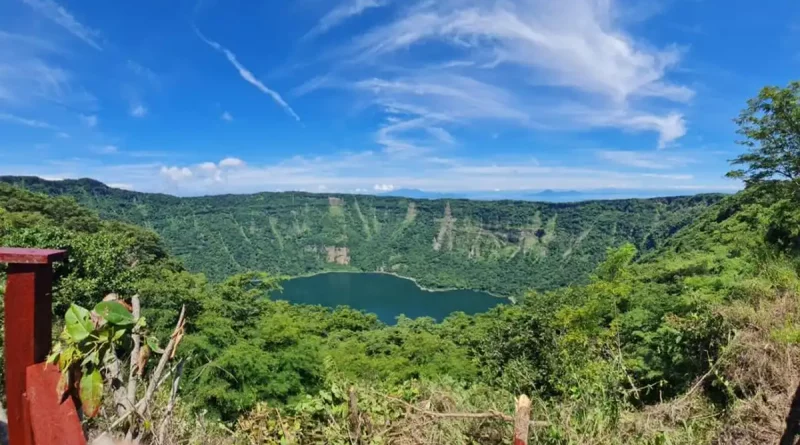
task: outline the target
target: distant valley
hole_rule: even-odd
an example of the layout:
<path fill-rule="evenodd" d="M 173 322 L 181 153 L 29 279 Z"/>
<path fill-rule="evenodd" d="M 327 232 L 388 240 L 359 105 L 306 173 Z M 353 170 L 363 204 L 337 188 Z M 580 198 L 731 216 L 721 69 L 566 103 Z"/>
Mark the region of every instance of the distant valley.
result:
<path fill-rule="evenodd" d="M 150 228 L 162 236 L 171 252 L 183 261 L 190 270 L 204 273 L 214 281 L 247 270 L 261 270 L 292 277 L 326 270 L 383 271 L 414 278 L 425 287 L 477 289 L 504 295 L 516 295 L 527 289 L 543 290 L 585 282 L 591 271 L 605 257 L 606 249 L 631 241 L 643 252 L 656 247 L 723 197 L 715 194 L 686 197 L 553 203 L 522 201 L 472 201 L 453 198 L 435 200 L 400 197 L 286 192 L 182 198 L 114 189 L 92 179 L 49 181 L 33 177 L 1 177 L 0 181 L 51 195 L 69 195 L 106 218 L 120 220 Z"/>

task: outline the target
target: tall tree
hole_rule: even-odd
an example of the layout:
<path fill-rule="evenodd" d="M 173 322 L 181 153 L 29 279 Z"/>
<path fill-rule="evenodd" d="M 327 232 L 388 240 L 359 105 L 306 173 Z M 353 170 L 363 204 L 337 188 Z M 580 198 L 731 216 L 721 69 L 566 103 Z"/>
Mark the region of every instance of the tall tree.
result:
<path fill-rule="evenodd" d="M 790 181 L 796 185 L 800 185 L 800 82 L 794 81 L 784 88 L 772 86 L 763 88 L 757 96 L 748 101 L 748 105 L 735 120 L 739 128 L 737 132 L 745 138 L 738 143 L 749 148 L 747 153 L 743 154 L 732 160 L 732 164 L 745 166 L 745 168 L 733 170 L 727 174 L 728 177 L 743 179 L 747 185 L 751 185 L 776 180 Z"/>

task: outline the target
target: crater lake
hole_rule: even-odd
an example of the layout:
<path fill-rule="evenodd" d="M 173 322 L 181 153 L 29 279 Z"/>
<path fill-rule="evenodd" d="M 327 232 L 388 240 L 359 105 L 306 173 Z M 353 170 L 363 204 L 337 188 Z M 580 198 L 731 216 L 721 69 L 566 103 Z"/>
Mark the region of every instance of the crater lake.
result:
<path fill-rule="evenodd" d="M 410 318 L 431 317 L 440 321 L 453 312 L 461 311 L 470 314 L 484 312 L 499 304 L 510 303 L 508 299 L 493 296 L 485 292 L 470 290 L 457 290 L 429 291 L 421 288 L 412 280 L 382 273 L 365 273 L 331 272 L 305 277 L 293 278 L 282 283 L 283 292 L 274 294 L 272 298 L 298 304 L 320 305 L 332 308 L 343 305 L 376 314 L 380 320 L 387 324 L 395 324 L 397 316 L 402 314 Z"/>

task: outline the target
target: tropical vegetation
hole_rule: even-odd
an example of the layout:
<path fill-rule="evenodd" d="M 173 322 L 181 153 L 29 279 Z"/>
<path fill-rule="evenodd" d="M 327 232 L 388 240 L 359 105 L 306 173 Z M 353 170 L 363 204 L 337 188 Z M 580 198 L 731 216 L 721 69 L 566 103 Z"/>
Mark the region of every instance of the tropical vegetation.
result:
<path fill-rule="evenodd" d="M 632 243 L 641 251 L 652 250 L 723 197 L 719 195 L 551 204 L 519 201 L 416 200 L 394 197 L 288 192 L 182 198 L 114 189 L 91 179 L 51 181 L 28 177 L 0 177 L 0 181 L 55 196 L 68 195 L 106 219 L 122 221 L 151 229 L 160 235 L 170 253 L 181 260 L 189 271 L 203 274 L 217 283 L 232 275 L 257 270 L 280 276 L 298 276 L 322 271 L 349 270 L 390 272 L 416 279 L 423 286 L 433 288 L 466 288 L 484 290 L 506 296 L 520 295 L 529 289 L 546 290 L 573 284 L 585 284 L 590 273 L 604 257 L 606 248 Z"/>
<path fill-rule="evenodd" d="M 746 179 L 746 189 L 732 196 L 584 204 L 560 207 L 556 227 L 567 227 L 568 213 L 619 210 L 618 228 L 632 229 L 622 209 L 676 205 L 684 210 L 658 219 L 673 221 L 649 244 L 646 229 L 625 242 L 610 243 L 594 269 L 571 286 L 527 291 L 517 302 L 477 315 L 453 314 L 443 321 L 400 318 L 394 326 L 381 323 L 375 316 L 345 307 L 333 309 L 292 304 L 272 299 L 281 279 L 265 271 L 250 271 L 214 281 L 186 269 L 154 231 L 101 217 L 67 197 L 50 197 L 0 183 L 0 245 L 69 248 L 70 259 L 56 267 L 55 312 L 64 315 L 66 327 L 86 319 L 89 306 L 107 321 L 98 326 L 114 344 L 114 357 L 131 366 L 136 359 L 126 339 L 142 321 L 121 313 L 119 304 L 140 301 L 149 336 L 172 339 L 178 317 L 182 341 L 176 353 L 183 375 L 177 407 L 168 384 L 153 398 L 152 408 L 125 421 L 151 443 L 508 443 L 512 427 L 506 420 L 519 394 L 533 398 L 531 441 L 546 444 L 597 443 L 639 444 L 774 443 L 780 437 L 800 372 L 800 194 L 796 172 L 800 163 L 800 88 L 794 83 L 787 88 L 767 88 L 749 104 L 738 120 L 748 151 L 733 162 L 744 167 L 731 175 Z M 155 208 L 147 199 L 193 203 L 165 218 L 184 219 L 211 200 L 185 201 L 168 197 L 132 194 L 143 215 Z M 100 409 L 100 416 L 87 421 L 91 430 L 120 430 L 122 424 Z M 59 348 L 79 347 L 85 357 L 109 345 L 81 343 L 73 336 L 62 339 Z M 173 418 L 168 436 L 151 430 L 168 412 Z M 530 208 L 515 204 L 520 219 L 512 224 L 529 224 Z M 447 277 L 449 263 L 431 262 L 426 267 Z M 325 196 L 326 219 L 343 217 L 331 203 Z M 447 202 L 425 202 L 418 205 L 446 213 Z M 458 214 L 473 203 L 450 203 L 450 216 Z M 152 360 L 143 364 L 142 381 L 159 365 Z M 502 209 L 505 203 L 478 203 L 473 209 Z M 110 206 L 113 201 L 98 193 L 91 198 Z M 377 208 L 366 198 L 358 198 L 362 208 Z M 540 221 L 556 218 L 542 207 Z M 652 230 L 652 215 L 638 217 Z M 101 363 L 85 360 L 90 373 Z M 526 270 L 536 274 L 539 263 L 533 261 Z M 293 195 L 270 197 L 288 202 Z M 121 205 L 117 217 L 129 211 Z M 410 202 L 398 200 L 407 211 Z M 377 217 L 382 228 L 391 225 Z M 225 197 L 220 200 L 257 199 Z"/>

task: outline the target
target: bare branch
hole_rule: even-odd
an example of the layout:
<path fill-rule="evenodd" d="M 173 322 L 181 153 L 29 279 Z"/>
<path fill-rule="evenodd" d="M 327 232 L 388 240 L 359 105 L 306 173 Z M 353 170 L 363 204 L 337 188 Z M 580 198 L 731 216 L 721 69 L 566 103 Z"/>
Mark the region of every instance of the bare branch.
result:
<path fill-rule="evenodd" d="M 515 418 L 501 412 L 493 410 L 487 412 L 477 413 L 461 413 L 457 412 L 453 413 L 444 413 L 431 411 L 420 408 L 401 399 L 386 395 L 381 394 L 386 398 L 404 404 L 409 408 L 422 414 L 427 416 L 439 418 L 466 419 L 493 419 L 502 420 L 508 422 L 515 422 Z M 529 424 L 533 427 L 545 427 L 550 425 L 550 422 L 546 421 L 530 421 Z"/>
<path fill-rule="evenodd" d="M 126 406 L 126 412 L 130 413 L 134 408 L 136 397 L 138 379 L 137 378 L 137 365 L 141 344 L 141 335 L 138 326 L 134 325 L 132 332 L 133 349 L 130 357 L 129 372 L 129 378 L 127 383 Z M 131 298 L 132 314 L 134 320 L 138 323 L 141 313 L 141 307 L 138 293 Z M 126 439 L 131 440 L 132 438 L 134 426 L 131 424 L 126 435 Z"/>
<path fill-rule="evenodd" d="M 170 398 L 168 405 L 164 414 L 164 417 L 159 428 L 157 444 L 163 444 L 169 422 L 174 409 L 180 382 L 185 362 L 185 359 L 181 359 L 178 364 L 175 371 L 175 376 L 173 380 Z"/>
<path fill-rule="evenodd" d="M 167 363 L 173 355 L 174 350 L 182 337 L 184 328 L 186 307 L 184 305 L 181 310 L 179 318 L 175 329 L 172 334 L 169 342 L 163 352 L 160 360 L 151 378 L 144 396 L 137 404 L 135 409 L 140 413 L 144 413 L 157 388 L 157 385 L 166 368 Z"/>
<path fill-rule="evenodd" d="M 140 353 L 141 341 L 141 335 L 137 326 L 133 330 L 132 335 L 133 347 L 131 355 L 129 371 L 129 377 L 127 391 L 127 397 L 131 404 L 135 401 L 137 387 L 136 368 L 137 359 Z M 132 313 L 134 320 L 138 321 L 141 315 L 141 309 L 139 297 L 138 295 L 134 295 L 131 299 L 132 309 Z"/>
<path fill-rule="evenodd" d="M 111 426 L 112 429 L 126 420 L 131 414 L 135 413 L 141 418 L 147 410 L 148 405 L 160 383 L 163 382 L 162 375 L 167 368 L 167 364 L 173 355 L 175 350 L 183 335 L 185 322 L 185 313 L 186 309 L 184 304 L 181 310 L 179 318 L 175 328 L 156 368 L 152 376 L 142 399 L 140 400 L 122 416 L 117 419 Z M 131 373 L 134 369 L 133 363 L 131 365 Z M 135 385 L 134 387 L 134 398 L 135 396 Z M 132 430 L 127 433 L 131 435 Z"/>

